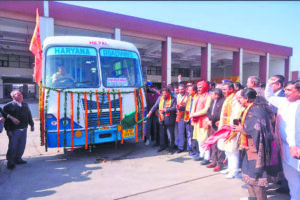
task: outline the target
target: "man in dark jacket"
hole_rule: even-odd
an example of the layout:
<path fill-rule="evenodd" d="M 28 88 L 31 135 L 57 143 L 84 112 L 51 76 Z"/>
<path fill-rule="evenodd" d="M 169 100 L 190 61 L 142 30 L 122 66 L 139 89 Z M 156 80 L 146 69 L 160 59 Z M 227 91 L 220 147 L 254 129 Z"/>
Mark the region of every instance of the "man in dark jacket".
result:
<path fill-rule="evenodd" d="M 159 142 L 159 134 L 157 130 L 158 127 L 157 126 L 158 122 L 156 121 L 158 120 L 156 115 L 154 114 L 149 118 L 147 118 L 146 138 L 146 145 L 149 145 L 151 139 L 156 142 L 155 143 L 154 146 L 158 146 Z M 159 97 L 161 95 L 157 92 L 156 92 L 155 88 L 152 88 L 152 83 L 148 81 L 147 84 L 146 96 L 147 106 L 147 111 L 149 112 Z"/>
<path fill-rule="evenodd" d="M 7 114 L 12 116 L 21 122 L 17 125 L 10 120 L 6 120 L 4 126 L 6 130 L 7 134 L 9 138 L 9 145 L 6 157 L 8 161 L 7 164 L 7 168 L 11 169 L 15 169 L 15 164 L 24 164 L 28 163 L 21 158 L 23 154 L 25 149 L 26 144 L 27 128 L 29 123 L 31 127 L 31 131 L 34 131 L 34 123 L 32 119 L 31 113 L 27 104 L 23 102 L 23 97 L 20 91 L 15 90 L 11 92 L 12 101 L 5 105 L 3 109 Z"/>
<path fill-rule="evenodd" d="M 170 94 L 170 90 L 166 88 L 163 88 L 162 91 L 161 95 L 157 100 L 156 102 L 147 115 L 148 119 L 158 108 L 159 112 L 158 115 L 160 127 L 160 149 L 157 151 L 160 152 L 166 149 L 166 144 L 165 139 L 166 135 L 168 136 L 169 144 L 169 151 L 172 155 L 174 152 L 174 146 L 175 142 L 174 129 L 176 117 L 176 98 L 171 96 Z"/>
<path fill-rule="evenodd" d="M 223 97 L 222 90 L 218 88 L 217 88 L 212 91 L 212 97 L 213 101 L 212 101 L 207 113 L 207 116 L 209 120 L 210 130 L 210 135 L 214 133 L 214 132 L 218 130 L 218 127 L 216 123 L 220 120 L 220 116 L 222 108 L 225 98 Z M 206 166 L 209 168 L 214 168 L 214 171 L 220 171 L 223 163 L 223 161 L 225 158 L 225 153 L 222 151 L 218 149 L 217 144 L 214 144 L 211 148 L 211 157 L 212 163 Z"/>

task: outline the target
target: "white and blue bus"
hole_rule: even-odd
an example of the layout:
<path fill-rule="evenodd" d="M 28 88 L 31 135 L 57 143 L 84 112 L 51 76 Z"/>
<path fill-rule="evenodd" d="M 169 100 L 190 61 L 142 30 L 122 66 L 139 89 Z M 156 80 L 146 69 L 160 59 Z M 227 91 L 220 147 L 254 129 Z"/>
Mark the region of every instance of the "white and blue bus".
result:
<path fill-rule="evenodd" d="M 70 36 L 55 36 L 46 38 L 43 43 L 43 54 L 42 87 L 40 87 L 40 111 L 42 130 L 41 128 L 42 145 L 44 141 L 46 147 L 72 147 L 100 143 L 116 141 L 122 141 L 128 139 L 136 139 L 145 133 L 146 125 L 145 123 L 128 130 L 122 130 L 120 122 L 124 115 L 137 109 L 136 120 L 140 119 L 146 115 L 146 101 L 144 92 L 140 57 L 137 49 L 133 44 L 126 42 L 108 39 L 92 37 Z"/>

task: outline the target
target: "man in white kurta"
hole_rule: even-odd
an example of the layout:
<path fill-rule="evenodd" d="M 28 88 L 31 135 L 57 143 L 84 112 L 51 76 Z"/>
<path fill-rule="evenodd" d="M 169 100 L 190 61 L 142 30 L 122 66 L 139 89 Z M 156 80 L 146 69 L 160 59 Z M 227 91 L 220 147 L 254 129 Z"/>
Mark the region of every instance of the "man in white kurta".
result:
<path fill-rule="evenodd" d="M 274 106 L 278 108 L 278 114 L 276 127 L 275 131 L 279 132 L 281 137 L 279 139 L 281 147 L 282 155 L 282 162 L 284 174 L 288 182 L 290 190 L 291 200 L 300 200 L 300 135 L 300 80 L 296 81 L 289 82 L 286 87 L 285 92 L 286 97 L 281 97 L 275 96 L 272 89 L 272 85 L 276 82 L 271 78 L 266 85 L 265 94 L 266 99 Z"/>

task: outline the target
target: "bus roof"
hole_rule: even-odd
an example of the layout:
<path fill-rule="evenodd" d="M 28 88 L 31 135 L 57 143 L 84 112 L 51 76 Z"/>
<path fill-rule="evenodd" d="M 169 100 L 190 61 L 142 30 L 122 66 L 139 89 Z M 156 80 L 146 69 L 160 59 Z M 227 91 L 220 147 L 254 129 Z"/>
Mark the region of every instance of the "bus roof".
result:
<path fill-rule="evenodd" d="M 131 43 L 117 40 L 103 38 L 97 37 L 76 36 L 75 36 L 52 36 L 46 38 L 43 43 L 43 49 L 44 49 L 51 45 L 71 45 L 86 46 L 90 46 L 98 48 L 109 48 L 120 49 L 129 50 L 133 51 L 138 52 L 137 48 Z"/>

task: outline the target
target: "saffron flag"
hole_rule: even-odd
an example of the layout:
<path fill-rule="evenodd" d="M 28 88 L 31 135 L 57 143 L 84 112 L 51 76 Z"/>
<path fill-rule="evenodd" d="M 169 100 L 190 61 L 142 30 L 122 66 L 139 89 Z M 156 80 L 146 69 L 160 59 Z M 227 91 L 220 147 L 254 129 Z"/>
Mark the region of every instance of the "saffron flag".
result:
<path fill-rule="evenodd" d="M 37 82 L 39 86 L 41 80 L 42 66 L 42 52 L 41 48 L 40 31 L 40 25 L 38 7 L 36 10 L 36 25 L 34 30 L 33 37 L 32 37 L 29 49 L 35 56 L 35 61 L 34 76 L 35 82 Z"/>

